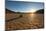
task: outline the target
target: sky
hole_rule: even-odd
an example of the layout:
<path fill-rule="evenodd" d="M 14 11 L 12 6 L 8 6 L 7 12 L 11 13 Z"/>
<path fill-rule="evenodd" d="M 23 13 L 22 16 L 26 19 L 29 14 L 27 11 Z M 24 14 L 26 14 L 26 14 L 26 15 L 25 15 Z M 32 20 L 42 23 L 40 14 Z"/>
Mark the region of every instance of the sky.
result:
<path fill-rule="evenodd" d="M 39 2 L 43 2 L 45 0 L 7 0 L 10 1 L 30 1 Z"/>
<path fill-rule="evenodd" d="M 32 2 L 20 1 L 6 1 L 6 8 L 7 8 L 13 11 L 18 12 L 30 12 L 32 9 L 37 10 L 45 8 L 44 7 L 44 3 L 42 2 L 43 3 L 39 2 Z"/>

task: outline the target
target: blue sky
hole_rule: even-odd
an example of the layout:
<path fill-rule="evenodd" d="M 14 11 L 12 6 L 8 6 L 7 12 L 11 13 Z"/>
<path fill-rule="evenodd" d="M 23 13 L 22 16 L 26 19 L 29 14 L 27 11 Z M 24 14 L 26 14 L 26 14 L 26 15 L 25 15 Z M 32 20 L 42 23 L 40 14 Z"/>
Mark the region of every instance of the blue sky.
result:
<path fill-rule="evenodd" d="M 6 4 L 6 8 L 7 8 L 13 11 L 18 12 L 25 12 L 30 10 L 33 9 L 37 10 L 45 8 L 44 7 L 44 3 L 38 2 L 28 2 L 24 1 L 26 2 L 20 1 L 7 1 Z"/>
<path fill-rule="evenodd" d="M 7 0 L 10 1 L 27 1 L 38 2 L 43 2 L 45 0 Z"/>

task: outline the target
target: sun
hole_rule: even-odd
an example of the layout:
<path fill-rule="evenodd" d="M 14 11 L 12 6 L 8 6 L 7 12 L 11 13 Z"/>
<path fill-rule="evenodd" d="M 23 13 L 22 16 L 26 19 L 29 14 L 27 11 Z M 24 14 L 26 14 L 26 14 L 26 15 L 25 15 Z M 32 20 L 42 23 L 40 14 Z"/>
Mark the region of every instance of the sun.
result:
<path fill-rule="evenodd" d="M 30 10 L 31 13 L 34 13 L 38 10 L 33 9 Z"/>

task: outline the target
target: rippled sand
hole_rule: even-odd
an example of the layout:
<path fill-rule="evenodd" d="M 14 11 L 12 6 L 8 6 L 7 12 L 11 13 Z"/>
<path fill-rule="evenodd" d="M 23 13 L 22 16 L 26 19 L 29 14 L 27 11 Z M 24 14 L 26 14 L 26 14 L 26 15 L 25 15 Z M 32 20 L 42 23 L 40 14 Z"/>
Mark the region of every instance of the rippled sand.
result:
<path fill-rule="evenodd" d="M 31 29 L 35 29 L 44 28 L 44 15 L 42 14 L 6 14 L 6 22 L 7 20 L 6 25 L 6 30 L 18 30 Z M 20 15 L 21 15 L 21 16 L 20 17 Z"/>

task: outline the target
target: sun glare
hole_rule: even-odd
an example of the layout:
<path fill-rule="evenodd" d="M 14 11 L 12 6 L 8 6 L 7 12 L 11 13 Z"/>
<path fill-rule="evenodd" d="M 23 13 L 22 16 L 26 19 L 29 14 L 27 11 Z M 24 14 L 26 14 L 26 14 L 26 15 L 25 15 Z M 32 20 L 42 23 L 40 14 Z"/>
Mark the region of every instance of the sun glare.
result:
<path fill-rule="evenodd" d="M 31 9 L 30 12 L 33 13 L 37 11 L 35 9 Z"/>
<path fill-rule="evenodd" d="M 32 9 L 30 10 L 31 14 L 30 15 L 32 19 L 33 19 L 33 18 L 35 14 L 34 13 L 38 10 Z"/>

